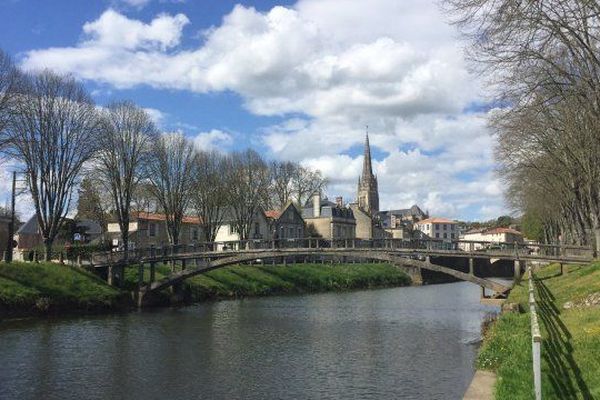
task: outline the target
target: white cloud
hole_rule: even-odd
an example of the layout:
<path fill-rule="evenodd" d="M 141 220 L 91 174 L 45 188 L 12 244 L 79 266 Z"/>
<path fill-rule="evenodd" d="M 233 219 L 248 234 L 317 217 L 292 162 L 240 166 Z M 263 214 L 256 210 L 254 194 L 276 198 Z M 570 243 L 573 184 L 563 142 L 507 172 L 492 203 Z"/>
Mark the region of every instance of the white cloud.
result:
<path fill-rule="evenodd" d="M 150 117 L 157 127 L 162 128 L 164 124 L 167 117 L 167 114 L 157 109 L 151 108 L 144 108 L 144 110 Z"/>
<path fill-rule="evenodd" d="M 290 117 L 280 124 L 263 128 L 263 142 L 273 157 L 294 159 L 322 169 L 332 181 L 331 191 L 352 198 L 361 162 L 356 150 L 364 139 L 364 125 L 370 125 L 371 144 L 384 153 L 384 158 L 376 164 L 383 207 L 406 207 L 418 201 L 434 213 L 483 217 L 490 209 L 503 210 L 500 186 L 493 176 L 492 139 L 487 131 L 485 113 L 463 113 L 468 106 L 481 100 L 478 79 L 468 74 L 456 34 L 439 12 L 435 0 L 372 0 L 368 2 L 329 0 L 301 0 L 291 7 L 276 6 L 264 13 L 238 4 L 223 19 L 221 24 L 202 31 L 202 41 L 196 48 L 180 47 L 184 28 L 190 22 L 186 16 L 161 14 L 147 23 L 128 18 L 114 10 L 107 10 L 99 18 L 84 25 L 82 40 L 72 47 L 53 48 L 30 51 L 22 62 L 25 68 L 49 67 L 119 88 L 128 88 L 143 85 L 201 93 L 231 91 L 240 94 L 249 112 L 259 115 Z M 200 148 L 223 149 L 232 145 L 232 135 L 218 130 L 200 133 L 194 140 Z"/>
<path fill-rule="evenodd" d="M 132 7 L 141 8 L 145 7 L 146 5 L 150 3 L 151 0 L 119 0 L 123 3 Z"/>
<path fill-rule="evenodd" d="M 231 146 L 233 142 L 233 138 L 231 134 L 216 129 L 210 130 L 212 131 L 198 133 L 193 139 L 195 146 L 199 149 L 205 151 L 223 151 L 227 149 Z"/>

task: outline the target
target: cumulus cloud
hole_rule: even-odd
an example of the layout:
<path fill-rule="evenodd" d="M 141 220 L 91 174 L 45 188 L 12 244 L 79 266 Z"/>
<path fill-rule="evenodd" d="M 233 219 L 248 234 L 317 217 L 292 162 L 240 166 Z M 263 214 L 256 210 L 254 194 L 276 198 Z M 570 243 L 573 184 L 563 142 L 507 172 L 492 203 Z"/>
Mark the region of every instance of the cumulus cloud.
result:
<path fill-rule="evenodd" d="M 129 88 L 141 85 L 202 93 L 232 91 L 240 95 L 248 111 L 256 115 L 283 116 L 283 122 L 261 129 L 262 141 L 272 157 L 297 160 L 320 169 L 333 181 L 330 190 L 352 199 L 361 164 L 360 149 L 356 151 L 364 139 L 364 126 L 369 124 L 372 144 L 382 155 L 375 166 L 379 175 L 383 207 L 405 207 L 417 202 L 438 215 L 481 217 L 491 209 L 502 209 L 501 189 L 493 176 L 492 141 L 486 127 L 486 113 L 465 113 L 471 104 L 481 101 L 478 80 L 468 73 L 455 32 L 445 21 L 434 1 L 410 0 L 380 0 L 344 2 L 333 0 L 301 0 L 291 7 L 276 6 L 265 12 L 241 5 L 235 6 L 218 25 L 202 30 L 201 43 L 194 48 L 180 46 L 185 28 L 191 22 L 186 15 L 159 14 L 148 22 L 131 19 L 111 9 L 84 25 L 82 40 L 71 47 L 41 49 L 28 52 L 23 61 L 24 68 L 51 68 L 119 88 Z M 198 134 L 194 140 L 199 147 L 210 149 L 228 148 L 232 143 L 231 135 L 218 129 Z"/>
<path fill-rule="evenodd" d="M 230 147 L 233 142 L 233 138 L 231 134 L 222 131 L 220 130 L 214 129 L 208 132 L 201 132 L 196 135 L 193 139 L 195 146 L 199 149 L 205 151 L 222 151 L 226 150 Z"/>

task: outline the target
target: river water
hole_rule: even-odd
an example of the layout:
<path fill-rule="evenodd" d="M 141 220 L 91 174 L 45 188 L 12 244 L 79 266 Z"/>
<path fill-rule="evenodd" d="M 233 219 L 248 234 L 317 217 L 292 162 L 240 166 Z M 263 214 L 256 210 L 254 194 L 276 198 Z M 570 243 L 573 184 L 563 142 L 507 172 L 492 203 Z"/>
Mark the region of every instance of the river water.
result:
<path fill-rule="evenodd" d="M 486 313 L 496 309 L 479 305 L 479 287 L 463 282 L 450 284 L 295 296 L 286 296 L 215 302 L 175 309 L 163 309 L 123 314 L 54 319 L 0 322 L 0 399 L 279 399 L 458 399 L 462 397 L 473 375 L 481 322 Z"/>

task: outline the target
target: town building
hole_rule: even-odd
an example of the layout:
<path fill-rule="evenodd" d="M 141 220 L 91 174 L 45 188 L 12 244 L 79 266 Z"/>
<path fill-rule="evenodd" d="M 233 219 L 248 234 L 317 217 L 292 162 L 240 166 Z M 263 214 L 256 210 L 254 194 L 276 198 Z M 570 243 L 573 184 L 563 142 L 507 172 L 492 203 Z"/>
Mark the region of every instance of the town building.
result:
<path fill-rule="evenodd" d="M 352 210 L 356 225 L 355 233 L 356 238 L 369 240 L 370 239 L 377 239 L 391 237 L 393 236 L 382 228 L 378 218 L 379 206 L 378 184 L 377 177 L 373 174 L 371 154 L 368 132 L 365 137 L 363 166 L 361 175 L 358 179 L 356 202 L 351 203 L 348 207 Z"/>
<path fill-rule="evenodd" d="M 434 239 L 457 240 L 458 236 L 457 222 L 449 219 L 443 218 L 436 217 L 432 218 L 428 218 L 415 223 L 415 229 L 421 232 L 428 237 Z"/>
<path fill-rule="evenodd" d="M 524 241 L 522 233 L 514 229 L 498 227 L 499 228 L 491 228 L 473 229 L 465 233 L 461 237 L 461 239 L 467 241 L 475 241 L 499 243 L 523 243 Z M 474 243 L 472 247 L 474 251 L 480 249 L 487 245 L 484 243 Z"/>
<path fill-rule="evenodd" d="M 390 234 L 392 238 L 399 239 L 410 239 L 414 230 L 414 224 L 429 217 L 427 213 L 422 211 L 419 206 L 415 204 L 411 207 L 407 209 L 401 209 L 382 211 L 378 212 L 378 218 L 383 229 Z"/>
<path fill-rule="evenodd" d="M 299 239 L 305 237 L 305 224 L 301 213 L 291 201 L 281 210 L 271 210 L 264 212 L 269 221 L 271 228 L 271 232 L 273 232 L 273 239 Z"/>
<path fill-rule="evenodd" d="M 129 224 L 129 249 L 142 248 L 147 248 L 151 246 L 159 247 L 170 244 L 166 223 L 166 215 L 158 213 L 142 212 L 133 212 Z M 179 243 L 183 245 L 195 243 L 201 240 L 200 223 L 199 217 L 185 216 L 182 221 Z M 108 223 L 107 230 L 108 235 L 111 240 L 113 247 L 120 248 L 124 245 L 122 244 L 119 223 L 115 221 Z"/>
<path fill-rule="evenodd" d="M 103 233 L 101 225 L 95 221 L 89 220 L 74 220 L 66 218 L 63 223 L 62 229 L 55 238 L 53 245 L 56 247 L 61 247 L 75 243 L 86 244 L 102 237 Z M 43 244 L 43 240 L 35 213 L 29 220 L 18 229 L 14 236 L 16 245 L 13 251 L 13 259 L 18 260 L 30 260 L 35 250 L 42 250 Z"/>
<path fill-rule="evenodd" d="M 362 173 L 358 180 L 357 195 L 357 206 L 371 216 L 375 217 L 379 211 L 379 205 L 378 182 L 377 178 L 373 173 L 370 147 L 368 133 L 367 133 L 365 138 L 364 151 L 363 166 Z"/>
<path fill-rule="evenodd" d="M 231 242 L 240 240 L 240 236 L 235 227 L 236 226 L 233 208 L 225 211 L 225 216 L 223 221 L 217 232 L 215 240 L 217 242 Z M 258 210 L 252 219 L 251 225 L 252 225 L 249 239 L 264 240 L 271 239 L 273 235 L 270 222 L 269 221 L 263 210 Z M 223 244 L 218 246 L 218 250 L 223 249 Z"/>
<path fill-rule="evenodd" d="M 352 209 L 344 206 L 342 197 L 337 197 L 335 203 L 328 200 L 326 198 L 322 199 L 320 193 L 315 193 L 312 197 L 306 204 L 302 212 L 302 216 L 306 224 L 308 232 L 313 235 L 327 239 L 350 239 L 356 237 L 356 221 Z"/>
<path fill-rule="evenodd" d="M 352 211 L 356 221 L 356 238 L 369 240 L 370 239 L 392 238 L 392 234 L 383 229 L 380 225 L 379 221 L 364 210 L 355 203 L 351 203 L 349 206 Z"/>

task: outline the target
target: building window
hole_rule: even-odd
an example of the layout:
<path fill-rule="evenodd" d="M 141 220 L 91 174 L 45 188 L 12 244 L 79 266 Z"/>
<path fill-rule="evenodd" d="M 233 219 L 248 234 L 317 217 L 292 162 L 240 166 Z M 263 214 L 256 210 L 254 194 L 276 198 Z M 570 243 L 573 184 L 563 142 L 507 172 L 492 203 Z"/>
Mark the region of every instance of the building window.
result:
<path fill-rule="evenodd" d="M 234 233 L 234 231 L 233 224 L 229 224 L 228 227 L 228 233 L 229 235 L 233 235 Z"/>
<path fill-rule="evenodd" d="M 454 239 L 455 238 L 455 234 L 453 233 L 451 233 L 451 239 Z"/>
<path fill-rule="evenodd" d="M 149 223 L 149 230 L 148 228 L 149 236 L 151 237 L 155 237 L 156 235 L 156 224 L 154 223 Z"/>
<path fill-rule="evenodd" d="M 198 229 L 196 228 L 191 228 L 192 234 L 192 240 L 197 241 L 199 236 L 198 233 Z"/>
<path fill-rule="evenodd" d="M 255 224 L 254 231 L 255 235 L 259 235 L 260 233 L 260 226 L 259 222 L 256 222 Z"/>
<path fill-rule="evenodd" d="M 444 232 L 443 234 L 443 238 L 446 239 L 447 239 L 447 233 Z"/>
<path fill-rule="evenodd" d="M 447 230 L 447 224 L 443 224 L 443 229 L 446 230 Z"/>
<path fill-rule="evenodd" d="M 435 224 L 435 230 L 440 230 L 440 225 L 439 224 Z"/>
<path fill-rule="evenodd" d="M 289 227 L 289 236 L 290 238 L 294 238 L 294 231 L 293 227 Z"/>
<path fill-rule="evenodd" d="M 438 238 L 440 237 L 440 234 L 437 232 L 436 231 L 435 237 Z"/>
<path fill-rule="evenodd" d="M 281 226 L 280 229 L 280 237 L 281 239 L 285 238 L 285 230 L 283 226 Z"/>

